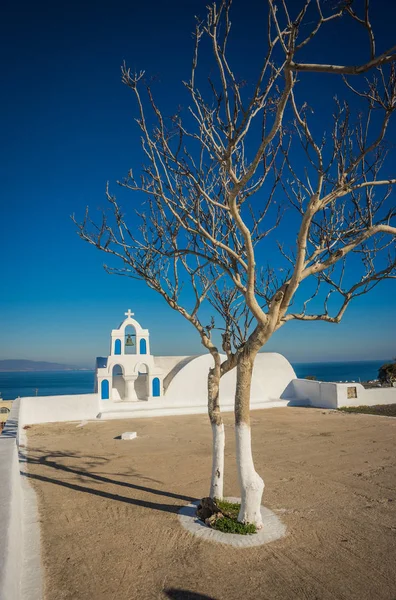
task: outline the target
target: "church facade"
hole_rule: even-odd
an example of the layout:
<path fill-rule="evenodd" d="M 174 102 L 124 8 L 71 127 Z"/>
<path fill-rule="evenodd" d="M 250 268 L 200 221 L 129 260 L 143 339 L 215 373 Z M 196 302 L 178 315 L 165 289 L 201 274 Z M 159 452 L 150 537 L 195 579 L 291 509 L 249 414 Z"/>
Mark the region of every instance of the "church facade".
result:
<path fill-rule="evenodd" d="M 133 318 L 134 314 L 130 309 L 125 313 L 126 317 L 117 329 L 111 330 L 110 353 L 108 357 L 97 357 L 96 362 L 96 390 L 101 401 L 108 405 L 112 403 L 146 401 L 163 396 L 163 370 L 155 364 L 154 359 L 150 351 L 149 330 L 144 328 Z"/>

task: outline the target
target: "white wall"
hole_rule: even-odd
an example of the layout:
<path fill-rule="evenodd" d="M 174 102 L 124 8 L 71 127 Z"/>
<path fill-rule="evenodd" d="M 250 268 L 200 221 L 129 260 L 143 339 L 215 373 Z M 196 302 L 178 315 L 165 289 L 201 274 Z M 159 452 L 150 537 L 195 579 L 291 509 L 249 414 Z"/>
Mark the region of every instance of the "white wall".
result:
<path fill-rule="evenodd" d="M 288 389 L 289 393 L 290 404 L 306 404 L 313 407 L 334 409 L 346 406 L 366 406 L 380 404 L 387 404 L 396 403 L 396 388 L 383 388 L 365 389 L 361 384 L 355 383 L 339 383 L 323 382 L 300 379 L 295 379 Z M 357 398 L 348 398 L 348 388 L 352 387 L 356 388 Z"/>
<path fill-rule="evenodd" d="M 251 400 L 252 404 L 259 402 L 270 401 L 279 399 L 286 388 L 296 376 L 294 371 L 290 364 L 282 355 L 275 353 L 259 353 L 256 358 L 253 374 L 251 393 Z M 204 354 L 186 362 L 184 358 L 183 366 L 178 372 L 175 364 L 173 368 L 177 371 L 167 387 L 165 397 L 166 401 L 172 404 L 183 402 L 187 404 L 207 401 L 207 375 L 213 364 L 213 358 L 208 354 Z M 233 402 L 235 396 L 236 374 L 236 368 L 222 377 L 220 385 L 220 405 Z"/>
<path fill-rule="evenodd" d="M 322 382 L 303 379 L 294 379 L 288 389 L 287 394 L 282 396 L 284 398 L 289 398 L 291 407 L 293 405 L 303 405 L 324 408 L 337 408 L 337 402 L 338 386 L 339 384 L 327 382 Z"/>
<path fill-rule="evenodd" d="M 95 419 L 99 411 L 99 402 L 97 394 L 84 394 L 80 395 L 48 396 L 21 398 L 20 412 L 19 419 L 21 428 L 27 424 L 54 422 L 74 421 L 90 419 Z"/>
<path fill-rule="evenodd" d="M 309 380 L 303 379 L 294 379 L 288 387 L 284 393 L 282 397 L 289 399 L 292 401 L 295 399 L 299 401 L 302 401 L 301 404 L 306 403 L 316 406 L 320 404 L 320 382 L 316 381 Z"/>
<path fill-rule="evenodd" d="M 0 439 L 0 505 L 1 509 L 0 528 L 0 600 L 21 600 L 21 568 L 23 557 L 22 516 L 22 497 L 17 445 L 16 440 L 16 431 L 19 401 L 15 400 L 10 415 Z"/>
<path fill-rule="evenodd" d="M 348 399 L 345 392 L 338 398 L 338 407 L 345 406 L 357 406 L 362 405 L 366 406 L 390 404 L 396 404 L 396 388 L 379 388 L 365 389 L 359 384 L 351 384 L 351 386 L 356 386 L 358 398 Z"/>

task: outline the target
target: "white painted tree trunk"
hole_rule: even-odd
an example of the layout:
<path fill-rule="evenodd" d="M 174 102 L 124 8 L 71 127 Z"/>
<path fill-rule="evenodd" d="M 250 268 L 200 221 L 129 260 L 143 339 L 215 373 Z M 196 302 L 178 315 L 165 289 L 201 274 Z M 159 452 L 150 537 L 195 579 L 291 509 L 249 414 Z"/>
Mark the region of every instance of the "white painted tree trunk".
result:
<path fill-rule="evenodd" d="M 251 445 L 250 412 L 250 396 L 254 359 L 257 352 L 253 352 L 247 347 L 238 359 L 235 404 L 236 454 L 238 474 L 241 491 L 241 508 L 237 520 L 244 523 L 253 523 L 259 530 L 262 526 L 261 507 L 262 496 L 264 489 L 264 483 L 261 477 L 256 473 L 253 460 Z"/>
<path fill-rule="evenodd" d="M 215 366 L 210 370 L 208 376 L 208 414 L 210 419 L 212 430 L 212 469 L 210 489 L 209 494 L 211 498 L 223 499 L 224 467 L 225 433 L 220 408 L 219 401 L 220 379 L 220 367 L 221 363 L 219 354 L 217 352 L 214 356 Z"/>
<path fill-rule="evenodd" d="M 264 482 L 260 476 L 255 471 L 251 447 L 251 431 L 250 426 L 246 423 L 242 422 L 236 426 L 236 456 L 238 473 L 241 490 L 241 507 L 238 517 L 238 521 L 245 523 L 254 523 L 259 530 L 262 526 L 261 507 L 261 502 L 264 489 Z"/>
<path fill-rule="evenodd" d="M 212 438 L 213 442 L 212 449 L 212 470 L 210 492 L 210 497 L 219 499 L 223 498 L 224 472 L 224 460 L 225 440 L 224 423 L 218 424 L 212 423 Z"/>

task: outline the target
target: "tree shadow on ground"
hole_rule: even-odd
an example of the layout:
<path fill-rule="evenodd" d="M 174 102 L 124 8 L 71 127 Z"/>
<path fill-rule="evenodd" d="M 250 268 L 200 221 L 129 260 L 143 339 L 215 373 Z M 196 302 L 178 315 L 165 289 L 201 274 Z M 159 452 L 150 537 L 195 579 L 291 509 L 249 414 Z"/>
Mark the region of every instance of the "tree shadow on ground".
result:
<path fill-rule="evenodd" d="M 58 479 L 26 470 L 20 474 L 26 478 L 53 484 L 77 491 L 88 493 L 104 498 L 143 507 L 166 512 L 177 513 L 180 508 L 179 504 L 170 504 L 158 503 L 126 496 L 88 486 L 89 483 L 112 485 L 183 501 L 189 503 L 197 499 L 167 491 L 118 480 L 91 471 L 91 469 L 102 467 L 110 460 L 106 457 L 96 456 L 87 456 L 76 453 L 55 452 L 49 453 L 45 451 L 31 448 L 28 452 L 20 450 L 20 462 L 29 465 L 43 466 L 55 471 L 59 471 L 76 476 L 74 481 Z M 76 467 L 62 464 L 61 460 L 70 460 L 72 459 L 84 462 L 84 467 L 80 465 Z M 140 479 L 151 480 L 135 471 L 118 475 L 122 477 L 135 477 Z"/>
<path fill-rule="evenodd" d="M 205 595 L 185 590 L 173 588 L 164 589 L 164 593 L 172 600 L 216 600 L 215 598 Z"/>
<path fill-rule="evenodd" d="M 18 420 L 14 418 L 9 417 L 6 422 L 3 429 L 0 433 L 0 440 L 6 440 L 4 439 L 14 438 L 14 440 L 17 436 L 18 428 Z"/>

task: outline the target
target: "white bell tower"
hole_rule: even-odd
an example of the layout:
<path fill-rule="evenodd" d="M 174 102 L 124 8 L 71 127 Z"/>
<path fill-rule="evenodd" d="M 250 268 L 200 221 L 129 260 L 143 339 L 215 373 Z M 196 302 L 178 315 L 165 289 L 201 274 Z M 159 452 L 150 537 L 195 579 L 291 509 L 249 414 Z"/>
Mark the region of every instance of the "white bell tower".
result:
<path fill-rule="evenodd" d="M 111 331 L 110 354 L 107 358 L 98 358 L 96 369 L 96 389 L 100 397 L 100 402 L 107 406 L 112 403 L 146 401 L 163 396 L 163 377 L 162 370 L 156 366 L 154 358 L 150 353 L 149 330 L 144 328 L 133 318 L 134 314 L 129 308 L 119 328 Z"/>

